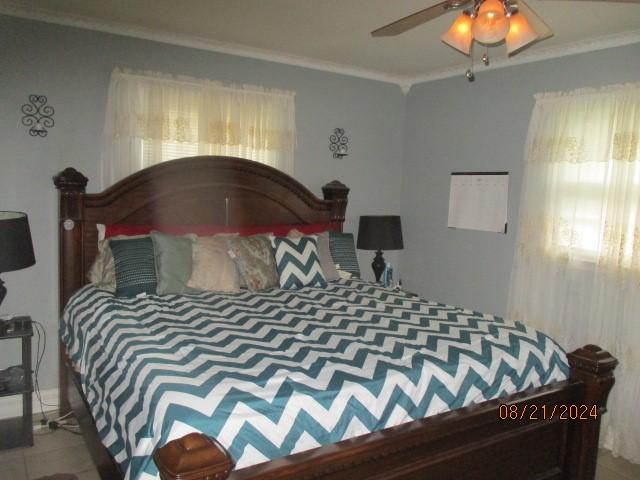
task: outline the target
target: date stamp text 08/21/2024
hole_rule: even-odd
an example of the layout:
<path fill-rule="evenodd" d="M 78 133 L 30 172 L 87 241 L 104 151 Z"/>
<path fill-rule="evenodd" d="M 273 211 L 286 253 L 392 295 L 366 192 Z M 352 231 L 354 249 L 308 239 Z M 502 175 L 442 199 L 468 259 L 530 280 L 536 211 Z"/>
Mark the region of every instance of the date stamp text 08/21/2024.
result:
<path fill-rule="evenodd" d="M 597 420 L 598 416 L 598 409 L 597 405 L 575 404 L 554 404 L 550 405 L 546 404 L 525 403 L 521 404 L 500 404 L 499 409 L 499 418 L 502 420 L 555 420 Z"/>

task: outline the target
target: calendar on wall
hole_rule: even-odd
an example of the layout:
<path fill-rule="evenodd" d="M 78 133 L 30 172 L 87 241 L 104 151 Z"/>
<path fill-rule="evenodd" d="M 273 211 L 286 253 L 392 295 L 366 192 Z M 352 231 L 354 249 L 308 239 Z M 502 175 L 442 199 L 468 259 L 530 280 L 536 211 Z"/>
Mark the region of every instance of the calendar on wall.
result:
<path fill-rule="evenodd" d="M 448 227 L 502 233 L 507 233 L 508 186 L 509 176 L 508 172 L 452 172 L 451 177 L 448 222 Z"/>

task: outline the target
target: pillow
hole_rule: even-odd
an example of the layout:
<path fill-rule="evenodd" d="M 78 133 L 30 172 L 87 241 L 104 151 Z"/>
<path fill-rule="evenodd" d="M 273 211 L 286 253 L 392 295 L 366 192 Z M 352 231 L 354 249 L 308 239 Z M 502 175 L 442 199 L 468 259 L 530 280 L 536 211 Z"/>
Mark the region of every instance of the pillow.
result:
<path fill-rule="evenodd" d="M 359 278 L 360 276 L 360 271 L 356 254 L 353 234 L 349 233 L 333 232 L 329 232 L 330 242 L 330 251 L 334 263 L 340 265 L 340 270 L 348 272 L 354 277 Z"/>
<path fill-rule="evenodd" d="M 109 240 L 109 246 L 113 255 L 116 277 L 116 296 L 123 297 L 133 297 L 139 294 L 156 294 L 157 282 L 155 266 L 154 244 L 150 237 L 116 240 Z"/>
<path fill-rule="evenodd" d="M 327 281 L 332 281 L 339 280 L 340 276 L 332 259 L 329 244 L 329 232 L 326 231 L 316 234 L 317 240 L 317 250 L 323 272 Z M 304 237 L 303 233 L 296 229 L 289 231 L 288 237 L 295 238 Z"/>
<path fill-rule="evenodd" d="M 87 274 L 89 281 L 97 287 L 114 293 L 116 289 L 116 278 L 115 267 L 112 252 L 109 246 L 109 240 L 102 239 L 98 243 L 98 252 L 94 261 Z M 143 238 L 146 235 L 127 236 L 121 235 L 110 238 L 114 240 L 125 239 Z"/>
<path fill-rule="evenodd" d="M 341 279 L 347 280 L 352 278 L 352 274 L 348 272 L 338 269 L 338 273 Z"/>
<path fill-rule="evenodd" d="M 193 266 L 191 274 L 186 286 L 193 289 L 230 293 L 234 293 L 240 290 L 239 276 L 235 264 L 228 255 L 227 241 L 234 234 L 224 234 L 206 237 L 198 237 L 192 248 L 192 254 Z"/>
<path fill-rule="evenodd" d="M 187 285 L 192 273 L 192 246 L 197 238 L 195 235 L 181 236 L 171 235 L 153 231 L 150 236 L 153 241 L 157 279 L 157 295 L 172 294 L 179 294 L 184 293 L 187 289 Z"/>
<path fill-rule="evenodd" d="M 260 291 L 278 286 L 278 276 L 270 238 L 268 235 L 255 235 L 247 237 L 233 237 L 228 240 L 228 253 L 235 263 L 242 278 L 248 289 L 252 291 Z"/>
<path fill-rule="evenodd" d="M 87 274 L 88 280 L 97 287 L 105 289 L 114 292 L 115 290 L 115 267 L 113 264 L 113 256 L 106 240 L 100 240 L 98 243 L 98 251 L 94 260 Z M 107 267 L 110 263 L 111 268 L 107 272 Z"/>
<path fill-rule="evenodd" d="M 275 257 L 279 280 L 280 287 L 284 289 L 296 289 L 304 287 L 327 287 L 327 282 L 320 263 L 315 236 L 306 236 L 301 238 L 281 237 L 273 237 L 273 243 L 275 250 Z"/>

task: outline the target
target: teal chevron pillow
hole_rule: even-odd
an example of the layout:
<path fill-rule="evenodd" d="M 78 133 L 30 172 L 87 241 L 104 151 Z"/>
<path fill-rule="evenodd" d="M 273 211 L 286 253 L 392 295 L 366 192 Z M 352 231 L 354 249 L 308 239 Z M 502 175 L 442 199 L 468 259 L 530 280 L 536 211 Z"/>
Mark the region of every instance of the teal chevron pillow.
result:
<path fill-rule="evenodd" d="M 335 264 L 339 265 L 340 270 L 351 273 L 353 277 L 360 278 L 360 271 L 356 253 L 353 234 L 349 233 L 335 232 L 331 231 L 329 244 L 331 255 Z"/>
<path fill-rule="evenodd" d="M 327 287 L 327 282 L 320 263 L 315 236 L 306 236 L 301 238 L 279 237 L 273 237 L 273 244 L 275 251 L 275 257 L 280 287 L 284 289 L 296 289 L 304 287 Z"/>
<path fill-rule="evenodd" d="M 110 240 L 109 244 L 114 258 L 116 282 L 116 297 L 133 297 L 141 293 L 150 294 L 156 294 L 157 281 L 153 240 L 147 236 L 140 238 L 132 239 Z"/>

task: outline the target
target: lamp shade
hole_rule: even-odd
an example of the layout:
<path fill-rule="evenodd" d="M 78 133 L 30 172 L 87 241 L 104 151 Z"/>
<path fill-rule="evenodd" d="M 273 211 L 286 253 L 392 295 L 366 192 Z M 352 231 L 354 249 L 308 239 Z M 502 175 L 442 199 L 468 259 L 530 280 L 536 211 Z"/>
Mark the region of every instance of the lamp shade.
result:
<path fill-rule="evenodd" d="M 400 216 L 360 216 L 357 244 L 357 248 L 365 250 L 396 250 L 403 249 L 403 242 Z"/>
<path fill-rule="evenodd" d="M 466 55 L 470 54 L 471 47 L 473 40 L 473 36 L 471 30 L 473 21 L 469 15 L 463 12 L 463 13 L 459 15 L 446 33 L 440 37 L 442 41 L 452 47 L 460 51 Z"/>
<path fill-rule="evenodd" d="M 507 48 L 507 53 L 510 55 L 537 40 L 538 36 L 522 13 L 513 13 L 510 19 L 510 26 L 509 31 L 505 39 Z"/>
<path fill-rule="evenodd" d="M 27 214 L 20 212 L 0 211 L 0 273 L 18 270 L 31 266 L 35 264 L 35 259 Z"/>
<path fill-rule="evenodd" d="M 541 41 L 553 36 L 553 32 L 539 16 L 526 4 L 524 0 L 518 0 L 518 15 L 524 16 L 532 30 L 534 31 L 537 37 L 536 41 Z"/>

